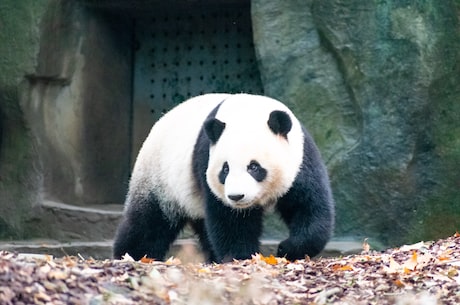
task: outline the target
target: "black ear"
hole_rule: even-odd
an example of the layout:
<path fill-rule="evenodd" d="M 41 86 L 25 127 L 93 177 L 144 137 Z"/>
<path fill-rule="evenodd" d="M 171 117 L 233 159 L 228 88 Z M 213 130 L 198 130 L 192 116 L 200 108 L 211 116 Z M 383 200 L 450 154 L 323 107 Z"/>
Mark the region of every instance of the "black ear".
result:
<path fill-rule="evenodd" d="M 226 124 L 222 122 L 215 118 L 213 118 L 205 121 L 204 125 L 204 129 L 208 137 L 214 145 L 217 142 L 221 135 L 224 129 Z"/>
<path fill-rule="evenodd" d="M 269 119 L 267 123 L 272 132 L 280 135 L 287 139 L 287 135 L 291 129 L 292 127 L 292 123 L 291 119 L 287 113 L 283 111 L 277 110 L 270 112 L 270 114 Z"/>

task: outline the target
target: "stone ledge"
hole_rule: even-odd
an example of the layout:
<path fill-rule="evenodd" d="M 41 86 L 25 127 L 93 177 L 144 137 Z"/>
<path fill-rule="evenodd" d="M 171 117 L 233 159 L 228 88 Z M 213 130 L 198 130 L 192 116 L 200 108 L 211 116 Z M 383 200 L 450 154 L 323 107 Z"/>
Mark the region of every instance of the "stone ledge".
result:
<path fill-rule="evenodd" d="M 122 216 L 123 205 L 116 204 L 87 207 L 70 205 L 48 200 L 42 203 L 42 222 L 51 228 L 46 239 L 39 239 L 22 241 L 0 242 L 0 249 L 14 252 L 25 253 L 47 254 L 59 257 L 70 255 L 74 256 L 79 254 L 86 258 L 92 257 L 96 259 L 103 259 L 110 258 L 112 254 L 112 240 L 119 222 Z M 362 252 L 361 242 L 354 239 L 348 240 L 333 240 L 328 243 L 324 251 L 319 255 L 324 257 L 345 255 Z M 182 253 L 199 253 L 198 247 L 192 231 L 187 227 L 171 248 L 170 255 L 178 256 Z M 261 253 L 265 255 L 276 253 L 279 242 L 284 238 L 279 236 L 262 237 L 261 246 Z M 268 223 L 268 228 L 274 225 Z"/>
<path fill-rule="evenodd" d="M 83 241 L 106 240 L 112 239 L 122 216 L 123 205 L 116 204 L 106 205 L 100 205 L 92 207 L 86 207 L 70 205 L 53 201 L 47 200 L 42 203 L 41 218 L 43 224 L 51 228 L 50 232 L 46 235 L 50 240 L 65 241 Z"/>
<path fill-rule="evenodd" d="M 65 210 L 86 213 L 92 213 L 106 215 L 114 215 L 121 216 L 123 211 L 123 204 L 103 204 L 95 206 L 76 206 L 50 200 L 44 200 L 42 204 L 43 208 L 54 209 Z"/>
<path fill-rule="evenodd" d="M 111 257 L 112 253 L 112 240 L 96 241 L 86 241 L 66 242 L 64 243 L 52 240 L 32 240 L 30 241 L 22 241 L 0 242 L 0 250 L 22 253 L 45 254 L 51 255 L 55 257 L 60 257 L 68 255 L 73 256 L 81 256 L 85 258 L 106 259 Z M 341 256 L 359 253 L 362 252 L 361 243 L 356 241 L 330 241 L 327 245 L 325 249 L 319 256 L 326 257 L 337 256 Z M 199 253 L 196 239 L 179 239 L 174 243 L 168 256 L 175 256 L 180 257 L 187 253 Z M 275 254 L 279 241 L 275 240 L 261 240 L 261 253 L 265 255 Z"/>

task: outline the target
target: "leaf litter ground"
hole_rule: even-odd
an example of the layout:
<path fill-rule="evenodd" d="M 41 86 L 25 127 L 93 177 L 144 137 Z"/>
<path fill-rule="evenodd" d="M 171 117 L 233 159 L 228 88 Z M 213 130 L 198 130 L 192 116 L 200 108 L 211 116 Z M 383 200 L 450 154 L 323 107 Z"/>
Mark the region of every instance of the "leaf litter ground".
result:
<path fill-rule="evenodd" d="M 361 254 L 337 258 L 321 258 L 301 260 L 293 262 L 271 256 L 254 255 L 251 259 L 222 264 L 185 263 L 173 258 L 163 262 L 146 259 L 134 261 L 127 256 L 122 260 L 97 260 L 74 257 L 53 258 L 45 255 L 27 255 L 0 251 L 0 304 L 211 304 L 402 304 L 432 305 L 437 304 L 460 304 L 460 235 L 433 242 L 422 242 L 388 250 L 383 252 L 365 251 Z M 363 250 L 369 250 L 366 243 Z"/>

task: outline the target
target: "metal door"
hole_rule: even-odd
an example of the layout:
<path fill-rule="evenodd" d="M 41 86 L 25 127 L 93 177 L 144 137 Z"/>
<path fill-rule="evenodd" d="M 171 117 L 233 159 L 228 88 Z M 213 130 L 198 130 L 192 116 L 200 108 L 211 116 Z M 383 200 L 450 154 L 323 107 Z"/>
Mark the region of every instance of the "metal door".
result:
<path fill-rule="evenodd" d="M 262 94 L 263 91 L 254 51 L 249 4 L 232 5 L 225 5 L 158 11 L 149 17 L 137 18 L 135 31 L 136 47 L 134 62 L 133 131 L 133 156 L 135 156 L 154 122 L 165 112 L 188 98 L 205 93 L 216 92 L 238 93 L 242 92 Z"/>

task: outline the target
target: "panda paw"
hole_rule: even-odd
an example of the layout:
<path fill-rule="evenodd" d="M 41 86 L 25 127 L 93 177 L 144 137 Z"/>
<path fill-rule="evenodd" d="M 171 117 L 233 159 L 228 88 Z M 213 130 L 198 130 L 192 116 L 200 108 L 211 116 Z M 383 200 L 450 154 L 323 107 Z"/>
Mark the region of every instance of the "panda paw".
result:
<path fill-rule="evenodd" d="M 300 259 L 295 254 L 295 244 L 291 239 L 286 239 L 279 244 L 277 254 L 278 257 L 284 257 L 292 261 L 296 259 Z"/>
<path fill-rule="evenodd" d="M 293 261 L 297 259 L 304 259 L 306 256 L 313 257 L 319 254 L 323 250 L 326 243 L 326 240 L 317 239 L 313 240 L 307 240 L 300 238 L 293 238 L 291 237 L 279 243 L 277 257 L 286 257 L 288 260 Z"/>
<path fill-rule="evenodd" d="M 292 238 L 288 238 L 280 243 L 278 248 L 277 255 L 279 257 L 284 257 L 289 260 L 292 261 L 300 259 L 305 259 L 306 255 L 312 257 L 320 252 L 313 249 L 300 240 Z"/>

